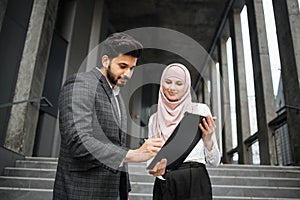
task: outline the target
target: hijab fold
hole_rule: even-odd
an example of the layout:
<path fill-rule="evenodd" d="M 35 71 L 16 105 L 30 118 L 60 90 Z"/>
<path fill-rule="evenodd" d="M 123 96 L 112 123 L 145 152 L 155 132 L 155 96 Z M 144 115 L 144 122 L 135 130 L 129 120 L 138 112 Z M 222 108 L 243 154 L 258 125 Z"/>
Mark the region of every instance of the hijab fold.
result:
<path fill-rule="evenodd" d="M 191 105 L 192 101 L 190 89 L 191 85 L 191 79 L 190 74 L 187 68 L 183 65 L 179 63 L 172 63 L 165 68 L 162 74 L 160 85 L 158 103 L 157 112 L 153 116 L 152 126 L 151 129 L 153 132 L 153 137 L 158 138 L 162 138 L 165 142 L 173 132 L 182 119 L 185 113 Z M 165 79 L 170 77 L 175 77 L 182 80 L 185 85 L 185 90 L 183 96 L 177 101 L 169 101 L 165 95 L 164 95 L 162 86 Z"/>

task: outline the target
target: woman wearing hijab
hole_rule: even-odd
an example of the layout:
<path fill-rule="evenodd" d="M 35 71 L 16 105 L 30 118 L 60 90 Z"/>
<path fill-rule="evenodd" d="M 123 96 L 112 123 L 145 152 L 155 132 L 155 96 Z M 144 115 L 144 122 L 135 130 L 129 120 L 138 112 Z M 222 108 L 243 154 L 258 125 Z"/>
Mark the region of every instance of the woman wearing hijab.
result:
<path fill-rule="evenodd" d="M 178 169 L 166 172 L 164 178 L 160 177 L 156 177 L 153 192 L 153 200 L 190 200 L 194 199 L 201 200 L 208 200 L 212 199 L 212 193 L 211 184 L 205 165 L 209 164 L 213 166 L 218 166 L 220 159 L 220 155 L 214 131 L 215 131 L 215 125 L 210 110 L 207 105 L 199 103 L 193 103 L 192 101 L 190 87 L 191 89 L 191 79 L 189 71 L 184 65 L 177 63 L 172 63 L 166 67 L 162 74 L 159 95 L 157 112 L 152 115 L 149 120 L 149 138 L 161 138 L 165 141 L 168 139 L 184 116 L 184 112 L 205 116 L 205 117 L 199 127 L 202 133 L 202 137 L 192 150 Z M 152 170 L 149 173 L 155 176 L 158 174 L 157 168 L 156 171 Z M 161 167 L 163 163 L 166 165 L 162 160 Z"/>

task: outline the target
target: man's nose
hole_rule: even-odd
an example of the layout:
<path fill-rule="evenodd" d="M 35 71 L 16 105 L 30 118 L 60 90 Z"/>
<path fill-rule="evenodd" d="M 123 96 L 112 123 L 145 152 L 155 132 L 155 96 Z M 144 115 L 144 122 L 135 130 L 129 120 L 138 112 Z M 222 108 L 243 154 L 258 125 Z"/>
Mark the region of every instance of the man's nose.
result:
<path fill-rule="evenodd" d="M 126 76 L 129 78 L 131 78 L 132 74 L 133 74 L 133 70 L 131 69 L 127 69 L 124 74 Z"/>

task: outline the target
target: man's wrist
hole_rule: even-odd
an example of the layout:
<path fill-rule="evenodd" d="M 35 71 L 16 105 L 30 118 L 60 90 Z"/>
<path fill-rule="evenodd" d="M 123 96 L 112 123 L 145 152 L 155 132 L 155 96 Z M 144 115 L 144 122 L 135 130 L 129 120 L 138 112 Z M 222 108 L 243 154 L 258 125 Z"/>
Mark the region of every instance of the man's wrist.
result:
<path fill-rule="evenodd" d="M 133 162 L 134 162 L 135 155 L 134 157 L 134 155 L 136 150 L 130 150 L 132 149 L 128 150 L 128 151 L 124 160 L 124 163 Z"/>

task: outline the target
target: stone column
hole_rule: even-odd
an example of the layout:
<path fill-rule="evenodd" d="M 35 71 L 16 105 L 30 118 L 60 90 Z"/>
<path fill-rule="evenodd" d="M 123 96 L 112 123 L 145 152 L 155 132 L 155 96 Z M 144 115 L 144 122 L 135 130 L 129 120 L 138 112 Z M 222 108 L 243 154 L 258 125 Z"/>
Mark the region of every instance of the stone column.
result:
<path fill-rule="evenodd" d="M 58 4 L 58 0 L 35 0 L 33 6 L 25 43 L 17 80 L 15 91 L 15 95 L 13 99 L 14 102 L 24 100 L 41 97 L 43 90 L 44 81 L 45 77 L 49 54 L 52 38 Z M 5 142 L 5 147 L 25 155 L 32 155 L 36 129 L 39 113 L 39 103 L 27 103 L 13 106 L 11 111 Z"/>
<path fill-rule="evenodd" d="M 91 55 L 88 59 L 86 69 L 86 71 L 90 71 L 92 69 L 96 66 L 97 66 L 97 62 L 99 62 L 99 58 L 100 59 L 98 55 L 100 53 L 98 48 L 95 48 L 100 42 L 102 20 L 103 12 L 104 0 L 95 0 L 94 5 L 93 17 L 92 22 L 91 32 L 90 37 L 89 48 L 89 52 Z"/>
<path fill-rule="evenodd" d="M 247 152 L 246 146 L 244 144 L 244 140 L 250 136 L 250 125 L 249 116 L 248 103 L 246 81 L 245 67 L 244 58 L 244 51 L 242 39 L 242 31 L 241 26 L 240 11 L 234 9 L 230 18 L 230 28 L 232 39 L 233 61 L 235 85 L 236 103 L 237 128 L 238 146 L 239 164 L 249 164 L 251 159 L 250 160 L 249 155 Z"/>
<path fill-rule="evenodd" d="M 202 79 L 202 89 L 203 97 L 202 95 L 203 103 L 205 103 L 212 111 L 212 100 L 211 87 L 212 82 L 211 77 L 211 68 L 215 62 L 210 58 L 205 61 L 205 66 L 204 71 L 203 69 L 201 73 Z"/>
<path fill-rule="evenodd" d="M 220 130 L 222 130 L 222 127 L 220 127 L 221 114 L 219 112 L 219 94 L 220 96 L 219 87 L 219 77 L 218 75 L 219 71 L 217 69 L 217 67 L 216 62 L 212 62 L 211 65 L 211 109 L 212 115 L 217 117 L 217 119 L 215 119 L 216 129 L 217 130 L 215 132 L 218 143 L 218 145 L 220 148 L 222 144 L 220 144 Z"/>
<path fill-rule="evenodd" d="M 83 72 L 87 70 L 87 61 L 86 59 L 88 55 L 90 46 L 90 40 L 92 28 L 92 24 L 94 15 L 94 8 L 95 4 L 94 0 L 85 0 L 83 1 L 76 1 L 75 5 L 75 9 L 73 19 L 73 23 L 71 29 L 71 33 L 69 45 L 67 55 L 66 61 L 66 65 L 67 69 L 66 68 L 65 78 L 72 74 L 80 72 Z"/>
<path fill-rule="evenodd" d="M 279 48 L 281 63 L 281 73 L 283 86 L 283 90 L 286 109 L 288 130 L 290 137 L 291 137 L 292 157 L 295 165 L 300 165 L 300 113 L 299 109 L 300 101 L 300 90 L 299 86 L 300 82 L 300 20 L 299 9 L 297 0 L 273 0 L 273 4 L 276 24 Z"/>
<path fill-rule="evenodd" d="M 222 133 L 223 153 L 222 162 L 225 163 L 232 163 L 231 159 L 228 158 L 227 153 L 229 151 L 233 148 L 232 143 L 232 134 L 231 119 L 230 98 L 228 72 L 227 52 L 226 47 L 226 42 L 224 38 L 220 38 L 219 49 L 221 80 L 221 93 L 222 119 Z"/>
<path fill-rule="evenodd" d="M 272 132 L 267 123 L 276 117 L 275 106 L 275 98 L 273 88 L 270 62 L 267 39 L 262 0 L 246 0 L 250 34 L 251 49 L 253 65 L 254 81 L 255 88 L 256 104 L 258 135 L 260 158 L 260 164 L 268 165 L 275 163 L 275 154 L 274 150 L 275 148 L 273 140 Z"/>
<path fill-rule="evenodd" d="M 204 102 L 211 110 L 211 79 L 209 78 L 205 78 L 203 84 L 203 92 L 204 96 L 203 100 L 204 98 Z M 209 71 L 208 74 L 210 74 L 210 71 L 211 70 L 206 70 Z"/>
<path fill-rule="evenodd" d="M 218 113 L 218 101 L 217 80 L 218 82 L 217 77 L 216 63 L 212 61 L 210 71 L 212 72 L 210 73 L 211 79 L 211 104 L 212 102 L 211 109 L 212 115 L 217 115 Z"/>
<path fill-rule="evenodd" d="M 1 32 L 3 20 L 5 15 L 7 6 L 8 0 L 0 0 L 0 32 Z"/>

